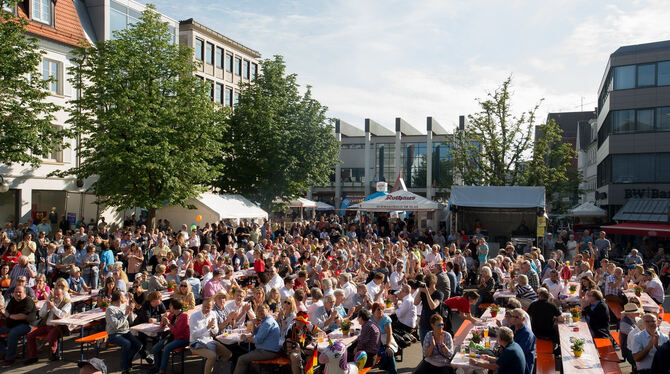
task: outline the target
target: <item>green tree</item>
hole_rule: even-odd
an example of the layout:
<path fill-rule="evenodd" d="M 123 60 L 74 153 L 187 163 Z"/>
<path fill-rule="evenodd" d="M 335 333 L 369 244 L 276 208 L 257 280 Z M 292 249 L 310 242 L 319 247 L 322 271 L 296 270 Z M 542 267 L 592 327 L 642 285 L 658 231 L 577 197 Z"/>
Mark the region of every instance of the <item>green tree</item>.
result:
<path fill-rule="evenodd" d="M 553 211 L 562 212 L 571 205 L 573 196 L 577 194 L 581 176 L 569 167 L 576 154 L 571 143 L 563 142 L 562 135 L 563 131 L 553 119 L 546 123 L 538 125 L 536 129 L 536 139 L 534 144 L 532 157 L 527 164 L 526 179 L 525 184 L 533 186 L 545 186 L 547 198 L 552 204 Z M 562 199 L 567 193 L 571 203 L 563 204 Z"/>
<path fill-rule="evenodd" d="M 46 87 L 49 80 L 44 80 L 38 69 L 41 63 L 43 53 L 39 48 L 37 39 L 26 36 L 26 26 L 29 22 L 23 17 L 17 17 L 5 10 L 5 6 L 16 6 L 17 0 L 0 0 L 0 135 L 0 163 L 9 164 L 14 163 L 29 164 L 37 168 L 43 159 L 64 146 L 63 140 L 69 133 L 65 130 L 59 130 L 53 126 L 54 115 L 60 108 L 56 105 L 46 101 L 50 94 Z"/>
<path fill-rule="evenodd" d="M 149 6 L 138 22 L 126 30 L 115 32 L 114 40 L 99 42 L 92 46 L 79 48 L 76 53 L 72 82 L 83 93 L 68 109 L 73 128 L 84 136 L 78 150 L 82 158 L 81 166 L 62 173 L 75 175 L 81 178 L 98 177 L 92 187 L 100 203 L 120 209 L 142 207 L 147 209 L 149 221 L 153 224 L 156 209 L 166 204 L 185 206 L 188 199 L 199 195 L 219 175 L 218 166 L 210 161 L 213 156 L 221 153 L 224 146 L 221 136 L 229 112 L 211 101 L 204 83 L 193 74 L 196 68 L 192 49 L 172 43 L 173 37 L 153 6 Z"/>
<path fill-rule="evenodd" d="M 326 184 L 339 156 L 339 144 L 333 135 L 333 127 L 325 116 L 327 108 L 314 99 L 308 86 L 304 95 L 300 95 L 295 74 L 286 74 L 286 66 L 281 55 L 262 61 L 262 72 L 252 84 L 244 85 L 239 101 L 224 132 L 224 137 L 232 142 L 221 160 L 223 170 L 215 185 L 223 192 L 242 194 L 260 203 L 263 208 L 270 209 L 276 199 L 285 201 L 305 193 L 310 186 Z"/>
<path fill-rule="evenodd" d="M 487 94 L 487 98 L 477 100 L 482 111 L 468 116 L 468 121 L 463 132 L 456 132 L 451 152 L 455 170 L 462 179 L 466 185 L 516 185 L 523 184 L 526 180 L 522 165 L 533 145 L 531 133 L 535 123 L 538 104 L 533 108 L 517 116 L 512 113 L 510 87 L 512 77 L 508 77 L 499 88 Z"/>

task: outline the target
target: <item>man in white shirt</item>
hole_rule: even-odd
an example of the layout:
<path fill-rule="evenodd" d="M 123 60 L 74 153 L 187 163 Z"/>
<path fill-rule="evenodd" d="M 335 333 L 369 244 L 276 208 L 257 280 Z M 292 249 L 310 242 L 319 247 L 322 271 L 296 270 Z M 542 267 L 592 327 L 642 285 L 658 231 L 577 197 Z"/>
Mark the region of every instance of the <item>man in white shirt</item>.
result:
<path fill-rule="evenodd" d="M 350 282 L 351 277 L 349 273 L 341 273 L 338 278 L 339 287 L 343 290 L 344 294 L 344 298 L 343 307 L 348 311 L 353 305 L 353 295 L 355 295 L 357 291 L 355 285 Z"/>
<path fill-rule="evenodd" d="M 185 241 L 188 241 L 189 239 L 189 233 L 188 226 L 185 224 L 183 224 L 180 232 L 183 233 L 183 237 Z"/>
<path fill-rule="evenodd" d="M 442 261 L 442 257 L 440 253 L 439 252 L 440 248 L 439 245 L 433 245 L 431 251 L 425 255 L 426 264 L 438 264 Z"/>
<path fill-rule="evenodd" d="M 202 269 L 203 275 L 201 282 L 200 281 L 201 285 L 200 290 L 204 290 L 206 284 L 212 279 L 213 275 L 211 268 L 209 265 L 204 265 Z"/>
<path fill-rule="evenodd" d="M 381 286 L 385 276 L 383 273 L 375 273 L 374 278 L 366 285 L 367 289 L 367 293 L 373 303 L 378 301 L 382 303 L 383 299 L 384 290 Z"/>
<path fill-rule="evenodd" d="M 218 327 L 215 313 L 212 313 L 212 303 L 211 299 L 205 299 L 202 304 L 202 309 L 191 316 L 189 321 L 190 335 L 190 342 L 191 351 L 195 354 L 206 358 L 204 374 L 211 374 L 216 360 L 228 361 L 232 356 L 232 352 L 223 345 L 212 338 L 212 334 L 218 334 Z"/>
<path fill-rule="evenodd" d="M 563 285 L 559 277 L 558 271 L 555 269 L 550 269 L 549 272 L 549 278 L 545 279 L 543 283 L 547 288 L 554 299 L 559 300 L 559 295 L 563 290 Z"/>
<path fill-rule="evenodd" d="M 294 275 L 288 275 L 288 276 L 284 278 L 284 285 L 279 290 L 280 296 L 280 300 L 282 301 L 288 297 L 292 297 L 293 296 L 295 292 L 293 288 L 294 286 L 294 280 L 296 276 Z"/>
<path fill-rule="evenodd" d="M 633 358 L 636 363 L 637 369 L 639 373 L 650 373 L 654 355 L 659 347 L 663 344 L 668 341 L 668 336 L 659 331 L 658 327 L 659 323 L 655 314 L 647 313 L 642 318 L 644 325 L 644 329 L 636 334 L 633 339 L 630 349 L 633 354 Z"/>
<path fill-rule="evenodd" d="M 398 300 L 396 314 L 398 321 L 392 325 L 393 329 L 399 332 L 401 335 L 409 333 L 416 327 L 417 313 L 417 309 L 414 303 L 414 299 L 411 294 L 411 289 L 409 285 L 406 284 L 402 285 L 398 294 Z"/>
<path fill-rule="evenodd" d="M 390 290 L 396 292 L 400 289 L 403 281 L 405 277 L 405 275 L 403 271 L 403 264 L 402 262 L 398 262 L 396 266 L 396 271 L 392 272 L 389 278 L 390 278 Z"/>
<path fill-rule="evenodd" d="M 269 280 L 264 287 L 267 296 L 272 288 L 280 289 L 284 286 L 284 282 L 281 277 L 276 271 L 275 266 L 270 266 L 266 271 Z"/>
<path fill-rule="evenodd" d="M 663 304 L 664 300 L 664 293 L 663 284 L 653 271 L 647 270 L 644 274 L 644 279 L 646 283 L 645 291 L 655 302 L 659 304 Z"/>
<path fill-rule="evenodd" d="M 71 304 L 69 298 L 66 298 L 63 289 L 59 287 L 55 287 L 51 293 L 51 298 L 45 302 L 39 312 L 39 317 L 46 320 L 45 324 L 39 326 L 27 335 L 27 343 L 29 350 L 29 358 L 24 362 L 27 366 L 38 361 L 37 354 L 37 344 L 36 342 L 37 336 L 47 334 L 50 348 L 50 360 L 57 360 L 58 342 L 62 334 L 60 327 L 54 324 L 53 320 L 61 319 L 67 316 L 71 313 Z"/>

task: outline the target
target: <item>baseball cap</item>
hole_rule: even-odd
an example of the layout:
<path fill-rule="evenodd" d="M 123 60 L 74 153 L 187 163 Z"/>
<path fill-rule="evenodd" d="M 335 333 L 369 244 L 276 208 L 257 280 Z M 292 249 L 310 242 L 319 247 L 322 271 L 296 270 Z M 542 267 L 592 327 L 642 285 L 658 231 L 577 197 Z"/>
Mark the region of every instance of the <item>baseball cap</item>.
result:
<path fill-rule="evenodd" d="M 98 358 L 91 358 L 91 359 L 83 361 L 79 361 L 78 363 L 78 367 L 81 368 L 85 367 L 86 365 L 90 365 L 97 370 L 103 373 L 103 374 L 107 374 L 108 372 L 107 368 L 103 360 L 102 360 Z"/>

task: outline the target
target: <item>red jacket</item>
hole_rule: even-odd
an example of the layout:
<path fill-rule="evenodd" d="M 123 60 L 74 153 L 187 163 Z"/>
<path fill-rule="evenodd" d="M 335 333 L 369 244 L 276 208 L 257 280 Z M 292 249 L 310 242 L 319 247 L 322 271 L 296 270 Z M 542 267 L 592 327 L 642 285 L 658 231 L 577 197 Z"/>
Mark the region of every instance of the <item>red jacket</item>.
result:
<path fill-rule="evenodd" d="M 259 259 L 256 259 L 254 263 L 254 269 L 256 273 L 261 273 L 265 272 L 265 264 L 263 260 Z"/>
<path fill-rule="evenodd" d="M 178 315 L 171 315 L 167 318 L 172 321 L 168 326 L 170 330 L 174 337 L 174 340 L 182 339 L 188 341 L 189 341 L 190 337 L 189 319 L 187 313 L 183 312 Z"/>

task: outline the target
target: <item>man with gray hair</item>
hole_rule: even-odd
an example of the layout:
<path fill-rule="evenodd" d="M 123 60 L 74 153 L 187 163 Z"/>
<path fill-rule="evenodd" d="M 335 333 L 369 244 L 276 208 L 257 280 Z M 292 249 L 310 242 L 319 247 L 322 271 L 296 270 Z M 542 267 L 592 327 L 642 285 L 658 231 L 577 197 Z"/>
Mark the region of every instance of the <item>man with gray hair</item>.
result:
<path fill-rule="evenodd" d="M 556 321 L 562 321 L 563 319 L 557 305 L 550 301 L 551 296 L 548 290 L 543 287 L 537 289 L 538 299 L 529 305 L 527 312 L 530 317 L 532 329 L 535 336 L 541 339 L 548 339 L 553 341 L 557 341 L 558 335 L 554 326 Z"/>
<path fill-rule="evenodd" d="M 340 318 L 338 312 L 334 308 L 335 302 L 336 300 L 334 294 L 330 294 L 325 296 L 323 300 L 323 305 L 319 306 L 315 309 L 313 313 L 310 317 L 313 321 L 314 325 L 326 332 L 329 332 L 336 328 L 339 322 Z"/>
<path fill-rule="evenodd" d="M 492 370 L 497 370 L 497 373 L 502 374 L 513 373 L 517 374 L 526 372 L 526 364 L 523 350 L 514 340 L 514 333 L 509 327 L 499 327 L 497 335 L 498 341 L 503 348 L 499 357 L 484 355 L 481 356 L 482 361 L 470 359 L 470 364 Z"/>
<path fill-rule="evenodd" d="M 15 286 L 18 278 L 22 276 L 26 278 L 29 286 L 30 284 L 30 280 L 36 276 L 37 272 L 36 272 L 34 264 L 31 264 L 27 256 L 21 255 L 18 259 L 18 263 L 12 269 L 9 274 L 11 281 L 11 286 Z"/>

